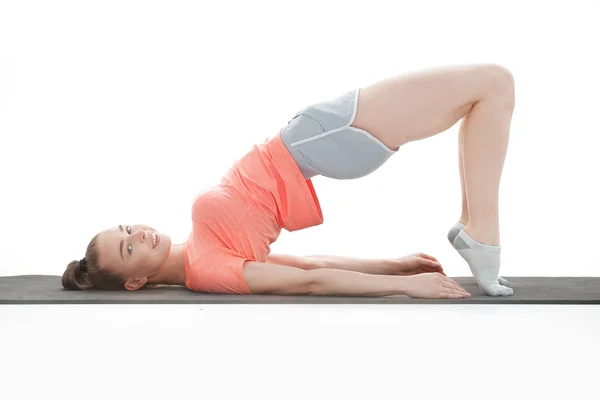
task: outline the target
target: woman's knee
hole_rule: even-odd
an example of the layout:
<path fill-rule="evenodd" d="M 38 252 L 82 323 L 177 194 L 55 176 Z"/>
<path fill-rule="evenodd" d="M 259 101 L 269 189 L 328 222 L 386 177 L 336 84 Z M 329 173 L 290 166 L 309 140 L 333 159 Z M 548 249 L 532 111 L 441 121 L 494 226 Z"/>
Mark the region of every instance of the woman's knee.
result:
<path fill-rule="evenodd" d="M 488 78 L 490 83 L 489 86 L 489 90 L 496 96 L 501 95 L 505 97 L 507 106 L 514 107 L 515 99 L 515 86 L 514 77 L 511 71 L 507 68 L 498 64 L 486 64 Z"/>

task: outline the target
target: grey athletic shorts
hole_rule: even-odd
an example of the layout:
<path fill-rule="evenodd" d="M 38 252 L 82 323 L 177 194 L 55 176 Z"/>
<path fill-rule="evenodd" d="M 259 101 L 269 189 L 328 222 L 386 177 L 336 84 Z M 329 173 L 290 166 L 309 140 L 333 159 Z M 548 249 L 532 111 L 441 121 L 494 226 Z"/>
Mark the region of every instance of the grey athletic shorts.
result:
<path fill-rule="evenodd" d="M 360 89 L 356 89 L 332 99 L 311 105 L 299 111 L 280 132 L 281 137 L 284 144 L 295 160 L 306 179 L 319 175 L 337 179 L 353 179 L 365 176 L 373 172 L 386 162 L 389 157 L 398 151 L 389 148 L 367 131 L 349 126 L 354 122 Z"/>

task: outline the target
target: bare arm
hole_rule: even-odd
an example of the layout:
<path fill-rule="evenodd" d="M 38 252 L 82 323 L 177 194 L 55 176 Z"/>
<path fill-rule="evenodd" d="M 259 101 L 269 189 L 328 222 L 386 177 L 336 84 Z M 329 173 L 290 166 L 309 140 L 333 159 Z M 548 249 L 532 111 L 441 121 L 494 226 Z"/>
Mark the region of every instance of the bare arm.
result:
<path fill-rule="evenodd" d="M 291 266 L 307 270 L 312 269 L 319 269 L 323 268 L 336 269 L 374 274 L 394 274 L 398 269 L 398 260 L 392 259 L 365 259 L 350 257 L 330 255 L 318 255 L 300 256 L 284 254 L 270 254 L 266 260 L 267 263 Z"/>
<path fill-rule="evenodd" d="M 374 275 L 359 272 L 334 269 L 305 269 L 270 263 L 253 262 L 247 261 L 243 271 L 245 280 L 251 292 L 255 294 L 318 295 L 324 296 L 331 295 L 362 296 L 382 296 L 406 294 L 407 277 L 400 276 Z"/>

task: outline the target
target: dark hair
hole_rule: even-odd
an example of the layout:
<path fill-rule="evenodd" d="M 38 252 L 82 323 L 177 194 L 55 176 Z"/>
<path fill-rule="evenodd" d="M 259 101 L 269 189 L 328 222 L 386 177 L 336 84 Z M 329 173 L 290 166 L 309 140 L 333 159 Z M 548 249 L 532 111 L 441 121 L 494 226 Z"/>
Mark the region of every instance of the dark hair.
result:
<path fill-rule="evenodd" d="M 75 260 L 69 263 L 62 277 L 62 284 L 65 289 L 70 290 L 84 290 L 88 289 L 109 290 L 125 290 L 125 279 L 112 271 L 108 266 L 100 266 L 98 260 L 98 254 L 97 239 L 100 234 L 96 234 L 88 244 L 85 255 L 86 263 L 86 271 L 81 271 L 79 267 L 81 261 Z"/>

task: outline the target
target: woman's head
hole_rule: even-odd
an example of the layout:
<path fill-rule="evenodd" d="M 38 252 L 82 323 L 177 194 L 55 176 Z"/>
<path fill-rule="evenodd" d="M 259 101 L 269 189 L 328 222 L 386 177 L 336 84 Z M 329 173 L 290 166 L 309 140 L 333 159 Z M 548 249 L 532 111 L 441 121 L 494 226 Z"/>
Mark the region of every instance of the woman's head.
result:
<path fill-rule="evenodd" d="M 169 256 L 171 249 L 171 238 L 167 235 L 158 233 L 153 229 L 145 225 L 120 225 L 98 233 L 93 237 L 87 247 L 85 255 L 86 270 L 81 272 L 79 260 L 72 261 L 68 266 L 62 277 L 62 284 L 65 289 L 76 290 L 92 289 L 107 290 L 135 290 L 140 288 L 148 282 L 148 278 L 158 274 Z M 156 244 L 154 240 L 154 233 L 156 237 Z"/>

